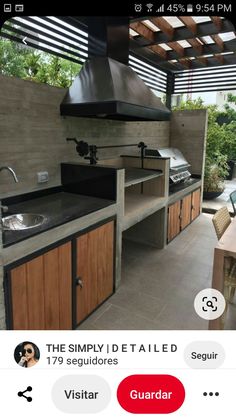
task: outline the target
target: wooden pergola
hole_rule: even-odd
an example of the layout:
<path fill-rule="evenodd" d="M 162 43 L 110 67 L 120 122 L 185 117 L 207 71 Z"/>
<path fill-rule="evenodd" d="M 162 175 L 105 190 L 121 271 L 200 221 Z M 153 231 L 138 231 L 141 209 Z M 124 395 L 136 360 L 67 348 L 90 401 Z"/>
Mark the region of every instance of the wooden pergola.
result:
<path fill-rule="evenodd" d="M 180 16 L 172 17 L 167 16 L 163 17 L 134 18 L 130 21 L 130 51 L 138 58 L 143 59 L 167 73 L 167 102 L 170 106 L 170 96 L 174 93 L 203 92 L 236 89 L 236 38 L 234 25 L 228 20 L 219 16 L 203 17 Z"/>
<path fill-rule="evenodd" d="M 206 67 L 211 67 L 236 64 L 236 38 L 234 25 L 228 20 L 217 16 L 209 17 L 189 17 L 180 16 L 176 17 L 154 17 L 147 19 L 133 19 L 130 24 L 130 50 L 150 60 L 164 70 L 175 72 L 188 69 L 200 69 Z"/>
<path fill-rule="evenodd" d="M 175 93 L 201 92 L 231 90 L 236 89 L 236 38 L 234 25 L 227 19 L 217 16 L 177 16 L 144 17 L 129 18 L 129 64 L 144 80 L 150 87 L 166 94 L 167 106 L 171 105 L 171 95 Z M 81 64 L 90 56 L 89 32 L 86 17 L 65 16 L 53 17 L 24 17 L 19 18 L 15 17 L 6 21 L 1 31 L 1 36 L 20 43 L 24 43 L 24 38 L 27 37 L 27 45 Z"/>

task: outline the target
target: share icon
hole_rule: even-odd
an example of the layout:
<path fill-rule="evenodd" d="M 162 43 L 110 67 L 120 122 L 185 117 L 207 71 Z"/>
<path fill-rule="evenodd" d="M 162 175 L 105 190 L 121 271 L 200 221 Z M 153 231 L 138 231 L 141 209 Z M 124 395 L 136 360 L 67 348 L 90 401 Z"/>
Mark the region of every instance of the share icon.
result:
<path fill-rule="evenodd" d="M 22 391 L 19 391 L 18 394 L 19 397 L 23 397 L 29 402 L 33 401 L 32 400 L 32 397 L 28 397 L 23 393 L 30 392 L 32 391 L 32 387 L 30 386 L 28 386 L 26 390 Z"/>

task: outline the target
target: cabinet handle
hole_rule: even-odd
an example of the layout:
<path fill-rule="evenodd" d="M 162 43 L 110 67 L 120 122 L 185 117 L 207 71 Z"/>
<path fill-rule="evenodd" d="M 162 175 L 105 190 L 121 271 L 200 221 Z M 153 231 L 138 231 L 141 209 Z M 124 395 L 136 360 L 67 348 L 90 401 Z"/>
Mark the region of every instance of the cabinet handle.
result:
<path fill-rule="evenodd" d="M 82 277 L 78 277 L 77 279 L 76 277 L 75 284 L 76 286 L 80 286 L 80 288 L 83 288 L 83 282 L 81 278 Z"/>

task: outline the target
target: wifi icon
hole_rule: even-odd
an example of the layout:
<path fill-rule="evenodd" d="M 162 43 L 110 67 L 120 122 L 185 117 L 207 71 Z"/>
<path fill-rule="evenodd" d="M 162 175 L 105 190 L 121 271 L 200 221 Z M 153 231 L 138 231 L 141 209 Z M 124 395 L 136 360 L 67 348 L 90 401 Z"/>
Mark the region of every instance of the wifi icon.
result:
<path fill-rule="evenodd" d="M 154 5 L 152 3 L 148 3 L 147 5 L 146 3 L 147 11 L 148 12 L 152 12 L 152 9 Z"/>

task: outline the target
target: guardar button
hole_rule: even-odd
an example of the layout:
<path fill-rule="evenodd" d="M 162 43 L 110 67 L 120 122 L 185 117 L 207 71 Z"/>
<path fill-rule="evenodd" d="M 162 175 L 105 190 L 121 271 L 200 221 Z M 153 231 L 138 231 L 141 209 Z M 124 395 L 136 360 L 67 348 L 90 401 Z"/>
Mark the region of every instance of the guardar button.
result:
<path fill-rule="evenodd" d="M 141 414 L 164 414 L 173 413 L 181 407 L 185 398 L 185 390 L 183 385 L 179 379 L 173 376 L 161 374 L 157 375 L 132 375 L 125 378 L 119 385 L 117 391 L 117 398 L 119 403 L 123 409 L 130 413 Z"/>

